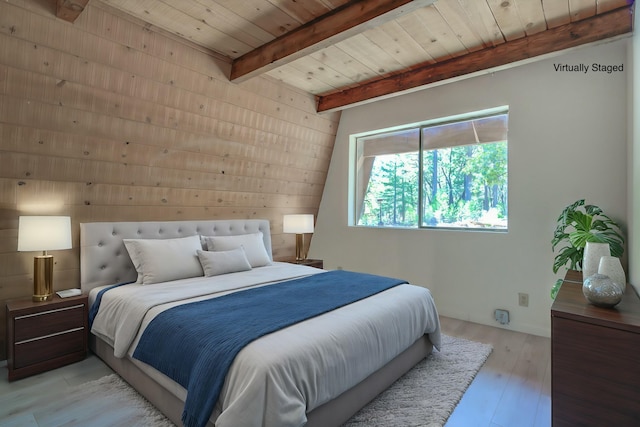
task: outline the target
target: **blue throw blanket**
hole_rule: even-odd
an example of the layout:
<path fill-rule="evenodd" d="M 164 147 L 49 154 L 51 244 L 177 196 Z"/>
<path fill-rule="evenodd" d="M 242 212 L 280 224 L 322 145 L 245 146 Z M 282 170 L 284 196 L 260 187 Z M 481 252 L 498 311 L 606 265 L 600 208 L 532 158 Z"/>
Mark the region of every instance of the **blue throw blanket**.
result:
<path fill-rule="evenodd" d="M 187 389 L 187 395 L 182 420 L 186 427 L 200 427 L 205 425 L 210 417 L 223 385 L 228 370 L 237 354 L 248 344 L 262 336 L 359 300 L 406 282 L 402 280 L 360 273 L 337 270 L 267 286 L 246 290 L 208 300 L 190 303 L 169 309 L 158 315 L 146 328 L 138 344 L 133 356 L 157 369 Z"/>

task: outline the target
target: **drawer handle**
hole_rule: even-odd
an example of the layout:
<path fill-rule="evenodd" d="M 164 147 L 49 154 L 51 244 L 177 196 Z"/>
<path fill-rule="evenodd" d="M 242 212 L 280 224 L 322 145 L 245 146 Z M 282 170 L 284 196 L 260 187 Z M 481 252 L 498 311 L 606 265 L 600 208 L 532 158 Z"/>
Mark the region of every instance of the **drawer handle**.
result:
<path fill-rule="evenodd" d="M 80 327 L 72 329 L 63 331 L 50 334 L 47 335 L 34 338 L 25 340 L 18 342 L 15 343 L 15 345 L 18 345 L 27 343 L 52 337 L 69 333 L 80 331 L 84 329 L 84 327 Z"/>
<path fill-rule="evenodd" d="M 17 320 L 32 317 L 44 315 L 59 312 L 80 308 L 84 308 L 84 304 L 78 304 L 80 305 L 76 305 L 62 308 L 49 310 L 37 313 L 25 315 L 17 316 L 13 319 Z"/>

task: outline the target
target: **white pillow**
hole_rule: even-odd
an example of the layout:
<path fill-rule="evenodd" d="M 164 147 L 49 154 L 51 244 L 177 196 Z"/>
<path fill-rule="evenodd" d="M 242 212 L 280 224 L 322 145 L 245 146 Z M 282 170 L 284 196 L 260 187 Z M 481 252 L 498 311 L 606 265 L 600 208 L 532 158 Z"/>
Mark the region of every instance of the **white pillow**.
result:
<path fill-rule="evenodd" d="M 262 231 L 257 233 L 231 236 L 204 236 L 208 251 L 226 251 L 242 247 L 250 264 L 253 268 L 272 264 L 264 244 Z"/>
<path fill-rule="evenodd" d="M 238 248 L 230 251 L 206 251 L 198 250 L 197 254 L 204 272 L 205 276 L 209 277 L 229 273 L 251 270 L 251 266 L 242 248 Z"/>
<path fill-rule="evenodd" d="M 203 271 L 197 256 L 197 251 L 201 249 L 200 239 L 198 235 L 188 237 L 169 239 L 122 239 L 138 273 L 137 283 L 149 284 L 199 276 L 203 276 Z"/>

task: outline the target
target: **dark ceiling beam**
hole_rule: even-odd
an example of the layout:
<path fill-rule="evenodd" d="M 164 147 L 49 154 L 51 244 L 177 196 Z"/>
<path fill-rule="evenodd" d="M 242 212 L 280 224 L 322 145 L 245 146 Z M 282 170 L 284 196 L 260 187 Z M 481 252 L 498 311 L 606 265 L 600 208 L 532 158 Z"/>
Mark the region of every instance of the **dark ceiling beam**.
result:
<path fill-rule="evenodd" d="M 506 65 L 516 62 L 625 34 L 633 30 L 633 4 L 607 13 L 547 30 L 530 36 L 511 41 L 435 64 L 424 64 L 413 67 L 409 70 L 381 78 L 362 83 L 358 86 L 333 93 L 318 96 L 318 112 L 333 111 L 399 92 L 407 91 L 445 80 Z"/>
<path fill-rule="evenodd" d="M 59 18 L 67 21 L 73 23 L 79 16 L 84 10 L 89 0 L 57 0 L 56 15 Z"/>
<path fill-rule="evenodd" d="M 303 57 L 346 39 L 373 27 L 380 25 L 421 8 L 431 5 L 435 0 L 353 0 L 241 56 L 233 61 L 230 76 L 231 81 L 238 83 Z"/>

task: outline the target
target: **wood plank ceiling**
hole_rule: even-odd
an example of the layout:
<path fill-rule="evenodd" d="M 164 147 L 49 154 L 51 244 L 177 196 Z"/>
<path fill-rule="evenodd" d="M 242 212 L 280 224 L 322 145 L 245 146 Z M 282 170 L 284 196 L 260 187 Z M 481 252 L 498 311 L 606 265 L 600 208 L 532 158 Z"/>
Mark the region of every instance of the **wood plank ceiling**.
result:
<path fill-rule="evenodd" d="M 632 31 L 633 0 L 303 0 L 92 0 L 92 4 L 114 9 L 143 21 L 151 28 L 172 34 L 221 56 L 231 62 L 230 79 L 238 83 L 261 73 L 317 95 L 318 111 L 332 111 L 449 79 L 487 70 L 585 44 L 627 35 Z M 58 0 L 58 11 L 81 10 L 86 0 Z"/>

